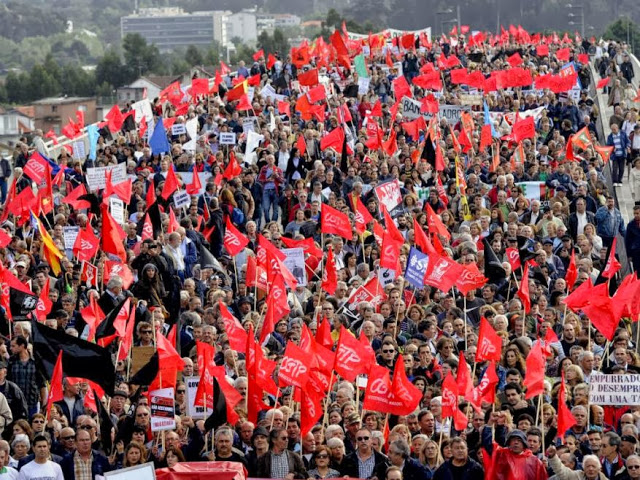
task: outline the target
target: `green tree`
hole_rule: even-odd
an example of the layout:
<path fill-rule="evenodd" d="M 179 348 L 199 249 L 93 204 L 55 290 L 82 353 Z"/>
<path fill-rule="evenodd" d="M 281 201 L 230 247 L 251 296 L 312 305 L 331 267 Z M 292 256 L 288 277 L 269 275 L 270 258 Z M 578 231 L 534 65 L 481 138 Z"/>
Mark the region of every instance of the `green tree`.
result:
<path fill-rule="evenodd" d="M 283 32 L 279 29 L 275 29 L 272 36 L 265 31 L 261 32 L 257 40 L 258 49 L 264 49 L 265 54 L 277 52 L 283 53 L 284 52 L 288 52 L 289 48 L 289 44 Z"/>
<path fill-rule="evenodd" d="M 640 30 L 637 24 L 628 18 L 620 18 L 607 26 L 603 36 L 606 40 L 613 40 L 621 42 L 629 42 L 632 47 L 639 44 L 640 40 Z"/>
<path fill-rule="evenodd" d="M 198 48 L 193 45 L 189 45 L 186 51 L 184 56 L 184 60 L 191 66 L 200 66 L 204 64 L 204 59 L 202 54 Z"/>
<path fill-rule="evenodd" d="M 162 68 L 162 62 L 158 48 L 154 45 L 149 45 L 141 35 L 137 34 L 128 34 L 124 37 L 122 42 L 127 82 L 133 81 L 137 78 L 150 72 L 156 72 Z"/>
<path fill-rule="evenodd" d="M 59 94 L 61 89 L 60 84 L 52 74 L 46 69 L 44 65 L 38 64 L 33 67 L 29 76 L 30 95 L 32 99 L 39 99 Z"/>
<path fill-rule="evenodd" d="M 95 72 L 96 83 L 99 85 L 107 84 L 114 88 L 122 86 L 127 82 L 127 76 L 119 55 L 115 50 L 111 49 L 104 54 L 102 58 L 98 61 Z"/>
<path fill-rule="evenodd" d="M 28 81 L 24 83 L 24 78 L 21 78 L 22 75 L 12 71 L 8 73 L 5 79 L 5 86 L 7 94 L 7 101 L 11 103 L 22 103 L 26 98 L 26 89 L 23 87 L 28 84 Z"/>

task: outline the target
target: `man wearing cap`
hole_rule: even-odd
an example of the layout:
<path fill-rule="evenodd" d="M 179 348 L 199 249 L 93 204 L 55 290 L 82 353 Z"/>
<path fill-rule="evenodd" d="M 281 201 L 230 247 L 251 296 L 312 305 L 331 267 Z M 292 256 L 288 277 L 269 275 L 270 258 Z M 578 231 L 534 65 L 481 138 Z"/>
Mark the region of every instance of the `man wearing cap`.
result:
<path fill-rule="evenodd" d="M 632 435 L 622 435 L 619 450 L 620 454 L 626 462 L 630 456 L 636 453 L 636 446 L 638 442 L 636 437 Z"/>
<path fill-rule="evenodd" d="M 484 428 L 482 438 L 486 450 L 492 455 L 492 462 L 494 466 L 494 478 L 501 480 L 504 479 L 515 479 L 514 472 L 518 472 L 517 480 L 547 480 L 547 475 L 546 470 L 543 463 L 533 454 L 529 448 L 526 435 L 521 430 L 513 430 L 506 437 L 505 443 L 506 447 L 499 447 L 491 453 L 493 449 L 491 428 Z M 500 442 L 496 435 L 496 441 Z"/>
<path fill-rule="evenodd" d="M 361 425 L 361 420 L 358 414 L 354 412 L 347 416 L 344 421 L 345 431 L 345 436 L 344 440 L 345 448 L 346 453 L 349 454 L 356 450 L 355 449 L 357 445 L 356 437 L 359 429 Z"/>
<path fill-rule="evenodd" d="M 110 406 L 110 413 L 112 420 L 113 424 L 116 425 L 121 416 L 126 414 L 125 407 L 128 396 L 126 392 L 122 390 L 116 390 L 113 395 L 111 399 Z"/>

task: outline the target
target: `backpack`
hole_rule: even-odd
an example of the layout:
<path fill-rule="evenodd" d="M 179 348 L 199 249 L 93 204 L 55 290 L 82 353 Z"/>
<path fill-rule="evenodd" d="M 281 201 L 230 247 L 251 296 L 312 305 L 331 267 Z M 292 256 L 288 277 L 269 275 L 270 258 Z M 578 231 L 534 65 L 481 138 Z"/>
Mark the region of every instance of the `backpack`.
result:
<path fill-rule="evenodd" d="M 242 210 L 238 208 L 234 207 L 232 210 L 231 217 L 231 221 L 236 225 L 243 225 L 245 221 L 245 216 Z"/>

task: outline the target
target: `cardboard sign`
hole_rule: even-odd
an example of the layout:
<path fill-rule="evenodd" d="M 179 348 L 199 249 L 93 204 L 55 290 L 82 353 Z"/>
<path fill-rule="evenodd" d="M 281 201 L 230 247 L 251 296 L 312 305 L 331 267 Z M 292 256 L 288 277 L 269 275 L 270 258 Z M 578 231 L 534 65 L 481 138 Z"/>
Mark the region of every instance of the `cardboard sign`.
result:
<path fill-rule="evenodd" d="M 186 125 L 184 124 L 175 124 L 171 126 L 172 131 L 172 135 L 182 135 L 186 134 Z"/>
<path fill-rule="evenodd" d="M 131 367 L 130 376 L 134 376 L 143 366 L 147 364 L 155 352 L 155 346 L 133 346 L 131 350 Z"/>
<path fill-rule="evenodd" d="M 296 279 L 299 286 L 307 286 L 307 278 L 305 265 L 304 250 L 300 247 L 295 248 L 285 249 L 280 250 L 286 255 L 284 262 L 285 265 Z"/>
<path fill-rule="evenodd" d="M 174 194 L 174 204 L 177 210 L 185 207 L 189 207 L 191 204 L 191 197 L 186 191 L 182 190 Z"/>
<path fill-rule="evenodd" d="M 359 77 L 358 80 L 358 94 L 360 95 L 364 95 L 368 92 L 370 84 L 370 78 L 368 77 Z"/>
<path fill-rule="evenodd" d="M 116 185 L 128 180 L 125 163 L 104 167 L 87 168 L 86 180 L 90 191 L 94 191 L 105 188 L 106 184 L 106 172 L 111 171 L 111 180 L 113 185 Z"/>
<path fill-rule="evenodd" d="M 86 157 L 86 152 L 85 145 L 84 141 L 77 141 L 73 143 L 73 158 L 84 160 Z"/>
<path fill-rule="evenodd" d="M 395 279 L 395 270 L 390 269 L 386 268 L 380 268 L 377 275 L 379 283 L 383 289 L 388 285 L 393 283 Z"/>
<path fill-rule="evenodd" d="M 176 428 L 175 415 L 175 392 L 173 387 L 167 388 L 152 390 L 149 394 L 151 417 L 151 431 L 154 432 L 166 430 L 171 430 Z"/>
<path fill-rule="evenodd" d="M 197 375 L 183 378 L 186 385 L 187 413 L 190 416 L 195 419 L 203 419 L 208 417 L 213 410 L 208 408 L 206 414 L 203 406 L 195 405 L 196 395 L 200 379 Z"/>
<path fill-rule="evenodd" d="M 115 221 L 116 221 L 121 225 L 125 225 L 125 214 L 124 203 L 120 198 L 111 197 L 110 199 L 109 197 L 110 212 Z"/>
<path fill-rule="evenodd" d="M 220 135 L 220 142 L 218 142 L 222 145 L 235 145 L 236 143 L 236 134 L 233 132 L 221 132 Z"/>

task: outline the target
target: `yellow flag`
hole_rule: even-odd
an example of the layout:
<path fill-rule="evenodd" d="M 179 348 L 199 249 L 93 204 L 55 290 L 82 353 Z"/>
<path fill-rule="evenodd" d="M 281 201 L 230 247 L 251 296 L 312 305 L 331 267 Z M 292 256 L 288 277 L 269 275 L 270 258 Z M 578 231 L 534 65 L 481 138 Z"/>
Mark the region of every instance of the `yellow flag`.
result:
<path fill-rule="evenodd" d="M 36 223 L 37 229 L 43 241 L 44 247 L 44 252 L 49 262 L 52 269 L 57 276 L 60 272 L 60 264 L 58 260 L 64 256 L 57 247 L 46 229 L 40 220 L 31 212 L 32 219 L 34 219 Z M 58 271 L 56 273 L 56 267 Z"/>

